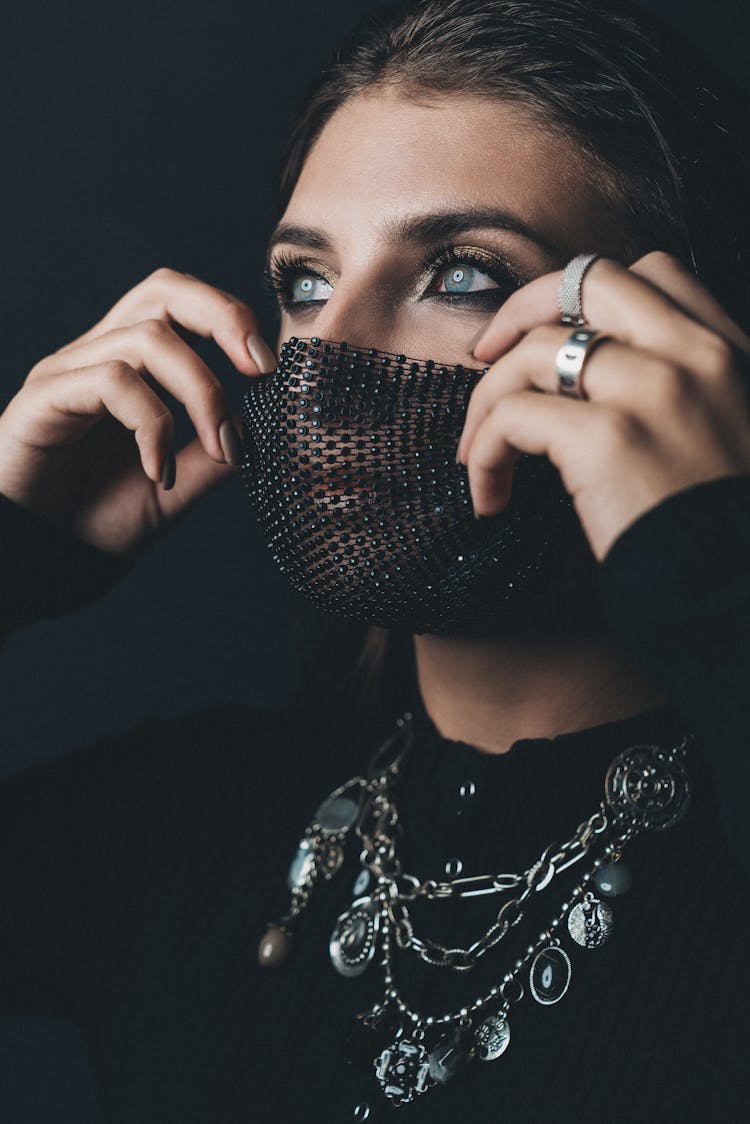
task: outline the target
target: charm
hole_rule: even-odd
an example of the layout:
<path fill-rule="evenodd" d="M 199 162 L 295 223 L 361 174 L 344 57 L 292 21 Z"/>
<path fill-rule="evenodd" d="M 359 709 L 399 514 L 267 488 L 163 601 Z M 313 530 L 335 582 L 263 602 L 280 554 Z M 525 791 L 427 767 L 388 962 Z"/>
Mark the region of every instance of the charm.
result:
<path fill-rule="evenodd" d="M 537 953 L 531 964 L 529 975 L 529 984 L 531 992 L 536 1001 L 545 1005 L 556 1003 L 564 996 L 570 984 L 572 973 L 571 962 L 566 952 L 557 945 L 550 945 Z"/>
<path fill-rule="evenodd" d="M 285 963 L 291 950 L 292 942 L 291 933 L 281 925 L 273 925 L 268 927 L 262 937 L 258 947 L 258 962 L 263 967 L 279 967 Z"/>
<path fill-rule="evenodd" d="M 454 1080 L 466 1070 L 476 1051 L 474 1039 L 470 1029 L 459 1026 L 455 1026 L 442 1035 L 428 1055 L 430 1077 L 437 1083 L 444 1084 Z"/>
<path fill-rule="evenodd" d="M 359 814 L 359 802 L 346 795 L 330 796 L 324 800 L 315 812 L 314 820 L 325 833 L 335 833 L 348 830 L 355 822 Z"/>
<path fill-rule="evenodd" d="M 314 845 L 307 836 L 301 840 L 296 853 L 289 867 L 287 877 L 287 884 L 290 890 L 295 891 L 312 884 L 316 866 Z"/>
<path fill-rule="evenodd" d="M 592 892 L 588 892 L 583 899 L 570 912 L 568 918 L 568 928 L 571 936 L 578 944 L 586 948 L 595 948 L 603 944 L 609 937 L 614 925 L 614 917 L 610 906 L 606 903 L 596 899 Z"/>
<path fill-rule="evenodd" d="M 375 954 L 380 920 L 378 909 L 371 898 L 365 897 L 357 900 L 338 918 L 329 943 L 329 950 L 332 963 L 338 972 L 347 977 L 358 976 L 365 971 Z"/>
<path fill-rule="evenodd" d="M 675 825 L 684 817 L 690 804 L 690 791 L 688 775 L 683 762 L 677 758 L 670 761 L 659 747 L 642 745 L 629 748 L 615 758 L 607 771 L 605 785 L 606 799 L 616 816 L 639 830 L 661 830 Z"/>
<path fill-rule="evenodd" d="M 402 1038 L 390 1044 L 374 1061 L 376 1074 L 386 1096 L 397 1106 L 411 1102 L 415 1094 L 424 1092 L 429 1086 L 430 1065 L 425 1048 L 420 1042 Z"/>
<path fill-rule="evenodd" d="M 620 860 L 603 865 L 596 873 L 593 880 L 595 886 L 600 893 L 607 897 L 615 897 L 628 891 L 632 884 L 632 877 L 628 868 Z"/>
<path fill-rule="evenodd" d="M 510 1025 L 504 1014 L 500 1012 L 487 1018 L 477 1028 L 475 1036 L 478 1056 L 481 1060 L 490 1061 L 500 1056 L 508 1047 L 510 1040 Z"/>

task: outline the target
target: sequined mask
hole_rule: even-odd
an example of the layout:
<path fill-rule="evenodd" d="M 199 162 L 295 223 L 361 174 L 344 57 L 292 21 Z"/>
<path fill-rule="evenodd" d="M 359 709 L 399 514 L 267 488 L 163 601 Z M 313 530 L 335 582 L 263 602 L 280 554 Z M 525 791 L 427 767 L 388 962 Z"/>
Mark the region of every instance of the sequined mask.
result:
<path fill-rule="evenodd" d="M 515 464 L 511 499 L 501 513 L 477 520 L 472 509 L 467 469 L 454 461 L 471 393 L 485 371 L 350 346 L 342 342 L 292 337 L 282 345 L 278 367 L 271 374 L 253 378 L 243 400 L 244 443 L 241 476 L 277 564 L 293 586 L 323 611 L 387 627 L 403 624 L 418 633 L 457 633 L 481 630 L 503 609 L 528 599 L 543 586 L 578 522 L 571 500 L 549 458 L 523 453 Z"/>

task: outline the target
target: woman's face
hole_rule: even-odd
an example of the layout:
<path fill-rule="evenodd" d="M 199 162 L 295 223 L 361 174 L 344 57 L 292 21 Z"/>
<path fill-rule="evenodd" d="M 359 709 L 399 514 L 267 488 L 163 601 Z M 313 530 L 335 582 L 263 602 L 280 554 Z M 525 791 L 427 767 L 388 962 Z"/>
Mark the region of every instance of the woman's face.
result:
<path fill-rule="evenodd" d="M 470 353 L 489 320 L 513 290 L 543 273 L 558 269 L 577 253 L 591 250 L 618 258 L 626 241 L 615 211 L 592 187 L 593 173 L 574 144 L 540 126 L 511 104 L 470 95 L 429 95 L 416 102 L 395 90 L 383 89 L 353 97 L 333 115 L 309 154 L 287 208 L 270 242 L 269 265 L 281 306 L 280 341 L 291 336 L 318 336 L 444 362 L 477 366 Z"/>

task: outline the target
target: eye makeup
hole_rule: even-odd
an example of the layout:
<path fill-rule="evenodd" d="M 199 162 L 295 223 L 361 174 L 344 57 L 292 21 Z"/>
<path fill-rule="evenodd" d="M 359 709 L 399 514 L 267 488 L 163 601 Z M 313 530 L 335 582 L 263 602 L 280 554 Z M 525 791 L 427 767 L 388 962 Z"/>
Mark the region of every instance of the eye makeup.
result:
<path fill-rule="evenodd" d="M 408 286 L 413 299 L 438 301 L 443 306 L 477 310 L 496 308 L 515 290 L 532 278 L 523 277 L 515 266 L 502 256 L 478 247 L 448 243 L 434 247 L 417 266 L 417 278 L 413 286 Z M 321 299 L 300 300 L 294 297 L 294 283 L 302 276 L 322 280 L 333 288 L 335 284 L 334 273 L 319 261 L 312 261 L 303 255 L 280 251 L 272 256 L 264 271 L 265 288 L 274 294 L 281 309 L 296 313 L 304 312 L 304 305 L 319 306 L 326 302 Z M 452 266 L 467 266 L 494 282 L 493 286 L 482 287 L 474 291 L 452 292 L 437 289 L 440 278 Z"/>

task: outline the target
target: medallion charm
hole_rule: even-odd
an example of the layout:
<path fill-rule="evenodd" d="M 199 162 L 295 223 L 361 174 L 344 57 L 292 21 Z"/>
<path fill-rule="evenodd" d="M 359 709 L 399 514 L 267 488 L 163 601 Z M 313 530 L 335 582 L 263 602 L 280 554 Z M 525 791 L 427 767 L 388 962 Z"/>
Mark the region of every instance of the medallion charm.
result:
<path fill-rule="evenodd" d="M 530 991 L 537 1002 L 547 1005 L 556 1003 L 564 996 L 569 986 L 572 974 L 571 962 L 566 952 L 558 945 L 550 945 L 537 953 L 532 962 L 529 974 Z"/>
<path fill-rule="evenodd" d="M 661 830 L 675 825 L 686 815 L 691 799 L 687 770 L 679 757 L 669 761 L 665 752 L 656 746 L 640 745 L 629 748 L 615 758 L 607 771 L 605 783 L 606 799 L 616 816 L 638 830 Z"/>
<path fill-rule="evenodd" d="M 419 1042 L 401 1038 L 386 1047 L 374 1062 L 377 1077 L 386 1096 L 397 1106 L 409 1103 L 416 1094 L 424 1092 L 430 1085 L 429 1069 L 430 1065 L 425 1047 Z"/>
<path fill-rule="evenodd" d="M 362 974 L 367 968 L 375 955 L 380 919 L 379 911 L 371 898 L 364 897 L 357 900 L 338 918 L 329 943 L 330 957 L 335 968 L 342 976 L 353 977 Z"/>
<path fill-rule="evenodd" d="M 571 937 L 580 945 L 586 948 L 595 948 L 605 943 L 609 937 L 614 926 L 614 919 L 613 912 L 608 904 L 598 899 L 589 891 L 583 899 L 570 912 L 568 918 L 568 927 Z"/>
<path fill-rule="evenodd" d="M 510 1025 L 504 1014 L 498 1013 L 487 1017 L 477 1028 L 475 1035 L 478 1056 L 481 1060 L 490 1061 L 499 1057 L 507 1048 L 510 1042 Z"/>

